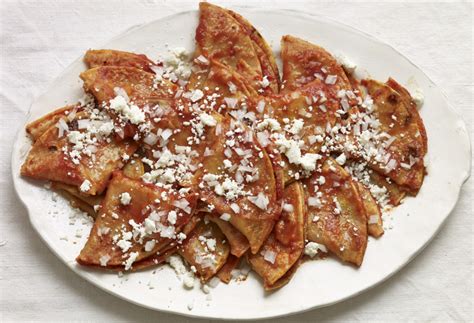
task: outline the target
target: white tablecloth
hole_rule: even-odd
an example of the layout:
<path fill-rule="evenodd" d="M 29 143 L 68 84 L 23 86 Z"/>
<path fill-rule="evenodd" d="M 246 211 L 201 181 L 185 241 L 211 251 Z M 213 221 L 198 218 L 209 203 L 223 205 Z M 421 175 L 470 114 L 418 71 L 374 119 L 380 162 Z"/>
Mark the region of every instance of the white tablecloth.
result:
<path fill-rule="evenodd" d="M 15 195 L 10 174 L 10 156 L 16 131 L 21 127 L 30 104 L 62 70 L 87 49 L 103 42 L 133 25 L 153 20 L 179 11 L 197 8 L 197 2 L 186 2 L 139 0 L 114 2 L 98 1 L 26 1 L 16 2 L 1 0 L 0 5 L 1 40 L 0 119 L 0 245 L 0 321 L 20 320 L 61 321 L 65 320 L 186 322 L 190 319 L 144 309 L 113 297 L 86 282 L 67 268 L 50 252 L 30 226 L 26 212 Z M 473 189 L 471 180 L 464 186 L 458 205 L 435 239 L 416 259 L 385 283 L 351 300 L 329 307 L 273 321 L 290 322 L 337 321 L 473 321 Z M 372 34 L 393 45 L 417 64 L 444 90 L 471 129 L 473 117 L 473 82 L 472 41 L 473 5 L 468 3 L 329 3 L 286 1 L 253 1 L 244 2 L 246 6 L 262 6 L 298 9 L 306 12 L 326 15 Z M 226 2 L 222 5 L 234 6 L 239 4 Z"/>

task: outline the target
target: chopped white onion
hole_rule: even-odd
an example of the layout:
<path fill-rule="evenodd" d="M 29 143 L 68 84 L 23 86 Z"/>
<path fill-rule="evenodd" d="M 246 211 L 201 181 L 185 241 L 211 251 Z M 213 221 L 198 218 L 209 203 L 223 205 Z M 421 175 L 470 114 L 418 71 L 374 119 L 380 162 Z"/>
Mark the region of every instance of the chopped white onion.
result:
<path fill-rule="evenodd" d="M 388 173 L 395 169 L 397 165 L 397 161 L 394 159 L 390 159 L 386 165 L 385 168 L 385 172 Z"/>
<path fill-rule="evenodd" d="M 259 113 L 263 113 L 265 106 L 265 101 L 261 100 L 260 100 L 257 105 L 257 108 L 256 108 Z"/>
<path fill-rule="evenodd" d="M 209 64 L 209 60 L 205 57 L 202 55 L 198 56 L 195 60 L 197 63 L 201 63 L 205 65 L 208 65 Z"/>
<path fill-rule="evenodd" d="M 240 208 L 238 204 L 234 203 L 233 202 L 230 206 L 232 210 L 236 213 L 239 213 L 240 212 Z"/>
<path fill-rule="evenodd" d="M 162 131 L 161 136 L 165 141 L 169 139 L 169 138 L 173 133 L 174 132 L 170 129 L 166 129 Z"/>
<path fill-rule="evenodd" d="M 284 204 L 283 205 L 283 209 L 284 211 L 289 213 L 294 211 L 294 208 L 292 204 L 286 203 Z"/>
<path fill-rule="evenodd" d="M 145 143 L 151 146 L 153 146 L 158 140 L 158 139 L 157 135 L 153 133 L 149 133 L 143 140 Z"/>
<path fill-rule="evenodd" d="M 206 148 L 203 155 L 206 157 L 206 156 L 210 156 L 214 154 L 214 151 L 210 149 L 207 147 Z"/>
<path fill-rule="evenodd" d="M 215 132 L 216 136 L 219 136 L 221 134 L 222 130 L 221 124 L 219 122 L 215 128 Z"/>
<path fill-rule="evenodd" d="M 224 150 L 224 154 L 227 158 L 231 158 L 232 157 L 232 153 L 231 149 L 227 148 Z"/>
<path fill-rule="evenodd" d="M 67 116 L 68 120 L 71 121 L 75 119 L 77 111 L 77 108 L 74 108 Z"/>
<path fill-rule="evenodd" d="M 263 193 L 261 192 L 256 196 L 250 196 L 249 195 L 248 200 L 259 208 L 263 210 L 266 210 L 268 206 L 269 202 L 269 200 L 267 196 Z"/>
<path fill-rule="evenodd" d="M 264 260 L 273 264 L 275 263 L 276 257 L 277 256 L 276 252 L 270 250 L 266 250 L 263 254 Z"/>
<path fill-rule="evenodd" d="M 127 93 L 124 89 L 119 87 L 115 87 L 114 90 L 115 95 L 118 96 L 122 96 L 125 100 L 127 102 L 131 101 L 130 100 Z"/>
<path fill-rule="evenodd" d="M 238 102 L 238 99 L 234 98 L 225 97 L 224 100 L 226 104 L 229 108 L 234 109 L 236 106 Z"/>
<path fill-rule="evenodd" d="M 386 140 L 384 144 L 386 146 L 384 147 L 388 147 L 397 139 L 395 138 L 397 137 L 393 136 L 391 137 L 387 140 Z"/>
<path fill-rule="evenodd" d="M 377 215 L 372 215 L 369 217 L 368 224 L 377 224 L 378 222 L 379 216 Z"/>
<path fill-rule="evenodd" d="M 86 128 L 90 125 L 91 121 L 88 119 L 80 119 L 82 120 L 77 120 L 77 128 L 80 129 L 88 129 Z"/>
<path fill-rule="evenodd" d="M 57 126 L 59 131 L 58 132 L 58 136 L 59 138 L 63 137 L 64 133 L 69 131 L 69 129 L 67 123 L 63 120 L 65 119 L 59 119 Z"/>

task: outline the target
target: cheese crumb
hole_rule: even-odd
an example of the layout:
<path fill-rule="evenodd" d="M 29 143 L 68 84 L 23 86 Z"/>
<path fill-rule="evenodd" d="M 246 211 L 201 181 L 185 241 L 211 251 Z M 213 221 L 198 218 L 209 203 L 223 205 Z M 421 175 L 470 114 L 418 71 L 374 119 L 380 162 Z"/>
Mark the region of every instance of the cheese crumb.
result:
<path fill-rule="evenodd" d="M 150 240 L 146 242 L 144 248 L 145 251 L 148 252 L 152 251 L 156 244 L 155 240 Z"/>
<path fill-rule="evenodd" d="M 271 250 L 265 250 L 267 251 L 263 251 L 262 254 L 264 258 L 264 260 L 272 264 L 274 264 L 276 259 L 277 253 Z"/>
<path fill-rule="evenodd" d="M 424 94 L 422 90 L 419 86 L 414 77 L 412 77 L 408 80 L 407 87 L 407 88 L 411 96 L 413 101 L 416 105 L 420 109 L 424 103 Z"/>
<path fill-rule="evenodd" d="M 204 94 L 201 90 L 197 89 L 193 91 L 192 92 L 190 99 L 193 103 L 194 103 L 200 100 L 204 97 Z"/>
<path fill-rule="evenodd" d="M 337 53 L 335 56 L 335 57 L 337 61 L 344 69 L 348 74 L 352 74 L 354 73 L 356 68 L 357 68 L 357 65 L 345 55 L 341 53 Z"/>
<path fill-rule="evenodd" d="M 136 105 L 132 104 L 130 105 L 124 97 L 120 95 L 118 95 L 111 100 L 109 104 L 110 108 L 118 113 L 125 119 L 129 121 L 133 124 L 137 125 L 145 121 L 145 113 Z"/>
<path fill-rule="evenodd" d="M 201 122 L 203 125 L 213 127 L 217 125 L 217 122 L 214 118 L 214 117 L 208 114 L 204 113 L 202 113 L 201 115 L 200 113 L 200 118 Z"/>
<path fill-rule="evenodd" d="M 190 289 L 194 287 L 194 274 L 192 271 L 188 271 L 186 268 L 182 259 L 179 255 L 171 255 L 167 260 L 167 261 L 181 280 L 182 280 L 184 287 Z"/>
<path fill-rule="evenodd" d="M 267 76 L 265 75 L 262 80 L 261 82 L 260 80 L 260 84 L 262 88 L 267 88 L 270 84 L 270 83 Z"/>
<path fill-rule="evenodd" d="M 127 192 L 123 192 L 125 193 L 121 193 L 120 197 L 120 201 L 122 205 L 129 205 L 131 201 L 131 197 L 129 193 Z"/>
<path fill-rule="evenodd" d="M 100 264 L 100 265 L 105 267 L 106 266 L 108 262 L 111 258 L 109 255 L 105 255 L 101 256 L 99 260 Z"/>
<path fill-rule="evenodd" d="M 125 262 L 125 270 L 127 270 L 131 269 L 132 265 L 135 261 L 137 258 L 139 254 L 138 252 L 132 252 L 128 258 Z"/>

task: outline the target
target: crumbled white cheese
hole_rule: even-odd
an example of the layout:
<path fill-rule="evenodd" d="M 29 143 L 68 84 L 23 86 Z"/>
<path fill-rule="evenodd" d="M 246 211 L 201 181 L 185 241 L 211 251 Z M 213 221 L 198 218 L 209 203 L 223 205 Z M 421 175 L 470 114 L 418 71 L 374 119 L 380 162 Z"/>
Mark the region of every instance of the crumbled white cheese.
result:
<path fill-rule="evenodd" d="M 133 104 L 129 105 L 129 104 L 123 96 L 118 95 L 110 101 L 109 104 L 110 108 L 120 114 L 124 119 L 129 121 L 133 124 L 137 125 L 145 121 L 145 114 L 137 105 Z"/>
<path fill-rule="evenodd" d="M 102 255 L 99 259 L 100 265 L 102 266 L 106 266 L 108 262 L 111 258 L 109 255 Z"/>
<path fill-rule="evenodd" d="M 146 242 L 144 248 L 145 251 L 148 252 L 152 251 L 156 244 L 155 240 L 150 240 Z"/>
<path fill-rule="evenodd" d="M 272 131 L 277 131 L 281 129 L 279 122 L 275 119 L 271 118 L 267 118 L 265 119 L 257 125 L 256 129 L 260 131 L 267 128 Z"/>
<path fill-rule="evenodd" d="M 120 248 L 121 248 L 122 252 L 127 252 L 132 246 L 130 239 L 124 239 L 124 238 L 120 240 L 115 244 Z"/>
<path fill-rule="evenodd" d="M 123 205 L 129 205 L 131 201 L 131 196 L 128 192 L 124 192 L 120 194 L 120 203 Z"/>
<path fill-rule="evenodd" d="M 335 159 L 338 164 L 342 166 L 343 165 L 344 165 L 346 161 L 346 157 L 345 153 L 342 153 Z"/>
<path fill-rule="evenodd" d="M 345 55 L 341 53 L 337 53 L 335 56 L 335 57 L 337 61 L 344 69 L 348 74 L 350 74 L 354 73 L 354 72 L 357 67 L 357 65 Z"/>
<path fill-rule="evenodd" d="M 262 88 L 267 88 L 270 84 L 270 83 L 267 76 L 265 75 L 262 80 L 261 82 L 260 80 L 260 84 Z"/>
<path fill-rule="evenodd" d="M 265 105 L 265 101 L 264 100 L 260 100 L 257 105 L 256 110 L 257 108 L 257 112 L 262 113 L 264 112 Z"/>
<path fill-rule="evenodd" d="M 56 126 L 58 129 L 58 136 L 59 138 L 63 137 L 64 133 L 69 131 L 69 129 L 68 125 L 65 120 L 61 118 L 58 122 Z"/>
<path fill-rule="evenodd" d="M 407 88 L 413 100 L 419 109 L 420 108 L 421 108 L 424 102 L 424 95 L 423 91 L 419 86 L 414 77 L 412 77 L 408 80 L 407 87 Z"/>
<path fill-rule="evenodd" d="M 194 274 L 192 271 L 188 271 L 184 264 L 183 260 L 182 259 L 179 255 L 172 255 L 166 260 L 169 264 L 174 270 L 178 277 L 182 280 L 184 287 L 188 288 L 190 289 L 194 287 Z"/>
<path fill-rule="evenodd" d="M 207 240 L 206 238 L 206 244 L 208 249 L 212 252 L 216 250 L 216 243 L 217 245 L 216 239 L 212 238 L 208 238 Z"/>
<path fill-rule="evenodd" d="M 279 151 L 287 156 L 289 162 L 293 164 L 300 165 L 306 171 L 314 171 L 316 168 L 316 164 L 318 160 L 322 158 L 322 156 L 318 154 L 308 153 L 303 155 L 300 148 L 300 144 L 303 142 L 292 139 L 288 139 L 283 136 L 277 136 L 275 142 L 279 147 Z"/>
<path fill-rule="evenodd" d="M 304 126 L 304 121 L 301 119 L 294 119 L 292 127 L 287 131 L 295 135 L 299 134 L 303 128 Z"/>
<path fill-rule="evenodd" d="M 191 95 L 190 100 L 194 103 L 200 100 L 204 97 L 204 93 L 199 89 L 195 89 L 197 90 L 193 90 Z"/>
<path fill-rule="evenodd" d="M 187 237 L 187 235 L 185 233 L 181 232 L 179 233 L 178 233 L 176 237 L 178 244 L 182 244 L 182 243 Z"/>
<path fill-rule="evenodd" d="M 206 126 L 208 126 L 212 127 L 216 126 L 217 122 L 214 117 L 206 113 L 201 113 L 203 114 L 200 114 L 201 123 Z"/>
<path fill-rule="evenodd" d="M 132 265 L 135 261 L 137 258 L 139 254 L 138 252 L 132 252 L 124 263 L 125 267 L 124 269 L 127 270 L 131 269 Z"/>
<path fill-rule="evenodd" d="M 209 186 L 214 188 L 214 191 L 217 195 L 224 196 L 229 200 L 233 200 L 240 196 L 246 194 L 243 190 L 243 186 L 235 181 L 229 178 L 225 178 L 222 183 L 218 181 L 220 177 L 219 175 L 211 174 L 207 174 L 203 176 L 203 183 L 205 183 Z"/>
<path fill-rule="evenodd" d="M 332 85 L 336 83 L 337 79 L 337 75 L 328 75 L 325 80 L 325 83 L 328 84 Z"/>
<path fill-rule="evenodd" d="M 303 169 L 307 171 L 311 171 L 315 170 L 316 166 L 316 162 L 322 157 L 318 154 L 316 154 L 308 153 L 301 156 L 299 162 Z"/>
<path fill-rule="evenodd" d="M 321 205 L 320 199 L 316 197 L 309 197 L 308 200 L 308 206 L 311 206 L 320 207 Z"/>

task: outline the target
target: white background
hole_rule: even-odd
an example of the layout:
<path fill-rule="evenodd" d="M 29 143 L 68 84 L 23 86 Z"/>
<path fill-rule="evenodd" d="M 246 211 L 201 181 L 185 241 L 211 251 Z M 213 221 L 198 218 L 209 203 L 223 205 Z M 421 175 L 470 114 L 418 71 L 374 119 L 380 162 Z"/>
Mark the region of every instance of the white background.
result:
<path fill-rule="evenodd" d="M 197 2 L 137 0 L 129 1 L 0 1 L 0 149 L 0 242 L 7 242 L 0 249 L 0 321 L 22 320 L 58 321 L 71 320 L 102 321 L 134 321 L 187 322 L 191 319 L 144 309 L 113 297 L 84 281 L 67 268 L 50 252 L 30 226 L 26 212 L 13 191 L 10 169 L 10 158 L 13 140 L 18 129 L 22 126 L 30 104 L 60 72 L 87 49 L 98 45 L 134 25 L 148 22 L 173 13 L 197 8 Z M 277 320 L 271 322 L 356 321 L 473 321 L 473 187 L 470 179 L 463 188 L 458 205 L 430 245 L 407 266 L 383 284 L 351 300 L 329 307 Z M 473 4 L 468 2 L 445 3 L 424 2 L 410 3 L 402 2 L 354 3 L 251 0 L 235 2 L 215 2 L 234 8 L 239 5 L 294 9 L 327 16 L 374 35 L 398 49 L 429 75 L 445 92 L 454 106 L 462 115 L 472 134 L 473 106 Z"/>

